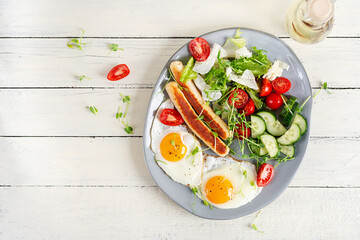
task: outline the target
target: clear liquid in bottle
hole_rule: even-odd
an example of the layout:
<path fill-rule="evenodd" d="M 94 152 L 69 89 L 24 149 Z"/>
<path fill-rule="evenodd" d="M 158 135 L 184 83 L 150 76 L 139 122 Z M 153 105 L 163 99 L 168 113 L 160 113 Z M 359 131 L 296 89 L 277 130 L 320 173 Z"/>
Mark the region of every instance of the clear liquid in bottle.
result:
<path fill-rule="evenodd" d="M 285 27 L 290 37 L 299 42 L 304 43 L 311 44 L 316 43 L 322 40 L 328 36 L 332 29 L 334 20 L 334 0 L 300 0 L 292 4 L 288 11 L 286 18 Z"/>

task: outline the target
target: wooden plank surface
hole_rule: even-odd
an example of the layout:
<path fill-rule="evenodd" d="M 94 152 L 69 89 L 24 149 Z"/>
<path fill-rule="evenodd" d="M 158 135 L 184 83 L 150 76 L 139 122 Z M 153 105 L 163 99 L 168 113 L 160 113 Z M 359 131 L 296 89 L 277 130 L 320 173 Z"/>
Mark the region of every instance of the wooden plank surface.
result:
<path fill-rule="evenodd" d="M 66 43 L 69 39 L 0 39 L 0 72 L 0 87 L 103 87 L 112 88 L 116 87 L 137 88 L 148 88 L 153 86 L 166 62 L 180 47 L 190 40 L 187 39 L 85 39 L 89 43 L 83 51 L 67 48 Z M 360 82 L 352 73 L 357 67 L 360 51 L 360 38 L 332 38 L 315 45 L 304 45 L 296 42 L 291 39 L 282 39 L 290 45 L 303 63 L 313 87 L 321 86 L 322 82 L 328 82 L 329 88 L 360 88 Z M 126 78 L 117 82 L 106 81 L 106 76 L 109 70 L 114 66 L 121 63 L 127 63 L 132 73 Z M 117 43 L 126 50 L 109 53 L 108 43 Z M 74 74 L 85 75 L 92 78 L 91 80 L 86 79 L 81 82 L 76 78 Z"/>
<path fill-rule="evenodd" d="M 142 136 L 144 120 L 152 89 L 1 89 L 0 94 L 0 102 L 4 103 L 0 111 L 1 120 L 0 131 L 0 136 L 129 136 L 123 129 L 119 121 L 115 119 L 115 115 L 122 102 L 119 93 L 129 95 L 132 103 L 129 109 L 127 120 L 134 128 L 134 136 Z M 360 137 L 360 111 L 349 111 L 349 109 L 357 109 L 360 98 L 360 89 L 342 89 L 338 90 L 332 89 L 332 95 L 323 90 L 314 100 L 311 131 L 311 136 L 344 137 Z M 97 116 L 93 115 L 85 106 L 95 105 L 99 111 Z M 343 103 L 346 103 L 346 108 L 344 107 Z"/>
<path fill-rule="evenodd" d="M 250 227 L 255 218 L 255 214 L 240 219 L 224 221 L 212 221 L 196 217 L 182 209 L 164 195 L 157 187 L 151 188 L 116 187 L 110 188 L 88 187 L 72 188 L 45 188 L 39 187 L 31 188 L 14 187 L 14 188 L 0 188 L 0 205 L 2 209 L 0 220 L 1 239 L 25 239 L 29 240 L 48 239 L 152 239 L 274 239 L 336 239 L 358 239 L 360 235 L 360 210 L 357 205 L 360 194 L 360 188 L 343 189 L 323 188 L 289 188 L 273 203 L 264 209 L 256 222 L 257 227 L 264 233 L 257 232 Z M 188 204 L 192 204 L 192 197 Z"/>
<path fill-rule="evenodd" d="M 111 0 L 104 2 L 93 0 L 89 0 L 82 3 L 75 3 L 71 0 L 56 1 L 36 0 L 32 1 L 10 0 L 2 0 L 0 11 L 2 26 L 0 30 L 0 37 L 56 37 L 79 36 L 79 27 L 86 29 L 86 36 L 107 37 L 159 37 L 175 37 L 194 36 L 217 29 L 238 26 L 244 26 L 261 30 L 280 36 L 287 36 L 284 27 L 284 21 L 287 9 L 293 1 L 289 0 L 274 0 L 267 4 L 260 0 L 249 1 L 245 0 L 225 0 L 220 3 L 216 0 L 200 1 L 184 0 L 180 3 L 176 1 L 159 0 L 155 2 L 144 0 L 133 1 L 129 0 L 121 1 Z M 336 9 L 335 13 L 336 21 L 331 36 L 359 36 L 359 26 L 360 18 L 353 0 L 342 0 L 336 2 Z"/>
<path fill-rule="evenodd" d="M 94 0 L 76 2 L 68 0 L 58 1 L 34 0 L 0 0 L 0 140 L 0 240 L 59 239 L 300 239 L 360 239 L 360 210 L 358 202 L 360 195 L 359 155 L 357 151 L 360 139 L 360 114 L 356 111 L 360 96 L 360 83 L 357 79 L 356 71 L 360 55 L 360 16 L 357 12 L 360 1 L 342 0 L 336 2 L 335 25 L 329 38 L 316 45 L 303 45 L 290 40 L 283 26 L 287 8 L 294 0 L 276 0 L 266 3 L 260 0 L 184 1 L 109 0 L 105 3 Z M 326 81 L 334 94 L 323 92 L 315 98 L 311 123 L 311 136 L 307 154 L 289 188 L 273 203 L 264 209 L 256 224 L 264 233 L 257 232 L 250 227 L 256 214 L 229 221 L 212 221 L 198 218 L 188 213 L 165 196 L 158 188 L 147 171 L 142 154 L 143 121 L 152 89 L 164 65 L 172 54 L 192 37 L 217 29 L 238 26 L 260 29 L 280 37 L 295 51 L 307 70 L 314 92 Z M 122 105 L 119 93 L 130 95 L 132 102 L 128 116 L 129 123 L 134 126 L 134 136 L 129 138 L 115 117 L 118 106 Z M 110 82 L 105 79 L 110 68 L 119 63 L 126 63 L 131 69 L 130 77 L 118 82 Z M 80 36 L 80 26 L 86 30 L 84 41 L 89 43 L 83 51 L 66 48 L 68 39 Z M 126 50 L 109 54 L 108 43 L 116 43 Z M 99 109 L 99 116 L 94 116 L 84 107 L 94 105 Z M 79 81 L 74 74 L 87 75 L 93 79 Z"/>
<path fill-rule="evenodd" d="M 0 181 L 1 185 L 20 186 L 43 186 L 47 185 L 56 186 L 138 186 L 156 186 L 145 165 L 142 150 L 142 138 L 103 137 L 89 138 L 62 138 L 46 137 L 36 138 L 28 137 L 14 138 L 2 137 L 0 141 L 0 152 L 2 153 L 0 161 Z M 360 160 L 359 155 L 352 151 L 360 145 L 360 139 L 348 138 L 311 138 L 307 151 L 299 170 L 290 186 L 323 187 L 360 187 L 360 172 L 355 170 Z"/>

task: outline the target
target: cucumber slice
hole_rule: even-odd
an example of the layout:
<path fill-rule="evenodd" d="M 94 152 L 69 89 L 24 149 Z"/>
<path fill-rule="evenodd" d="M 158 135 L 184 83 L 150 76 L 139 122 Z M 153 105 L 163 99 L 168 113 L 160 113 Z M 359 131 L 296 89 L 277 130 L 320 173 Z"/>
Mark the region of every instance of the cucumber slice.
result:
<path fill-rule="evenodd" d="M 301 133 L 302 136 L 307 130 L 307 122 L 306 120 L 301 114 L 297 113 L 294 118 L 294 120 L 292 124 L 296 124 L 300 127 Z"/>
<path fill-rule="evenodd" d="M 288 130 L 280 137 L 277 140 L 280 144 L 288 146 L 289 145 L 291 145 L 297 142 L 301 137 L 301 131 L 299 126 L 295 123 L 296 124 L 292 124 L 292 125 L 289 130 Z"/>
<path fill-rule="evenodd" d="M 278 155 L 279 151 L 278 143 L 274 137 L 268 134 L 263 134 L 265 135 L 261 135 L 260 138 L 262 142 L 265 146 L 265 148 L 267 151 L 270 157 L 276 157 Z"/>
<path fill-rule="evenodd" d="M 250 147 L 253 153 L 254 153 L 259 156 L 264 156 L 268 153 L 265 147 L 260 147 L 256 145 L 252 144 L 251 143 Z"/>
<path fill-rule="evenodd" d="M 260 111 L 262 112 L 258 112 L 257 115 L 259 115 L 263 120 L 264 118 L 265 123 L 268 122 L 272 122 L 276 121 L 276 117 L 272 112 L 266 111 Z"/>
<path fill-rule="evenodd" d="M 280 150 L 280 152 L 286 155 L 291 158 L 294 157 L 295 153 L 295 147 L 293 145 L 285 146 L 280 144 L 279 146 Z"/>
<path fill-rule="evenodd" d="M 264 155 L 268 154 L 268 152 L 265 147 L 260 147 L 259 155 L 262 156 L 266 156 Z"/>
<path fill-rule="evenodd" d="M 260 156 L 260 147 L 254 144 L 249 144 L 252 152 L 255 154 Z"/>
<path fill-rule="evenodd" d="M 267 130 L 271 135 L 275 136 L 279 136 L 283 135 L 286 131 L 286 128 L 277 120 L 274 122 L 270 122 L 266 123 Z"/>
<path fill-rule="evenodd" d="M 274 136 L 279 136 L 283 135 L 286 131 L 286 128 L 278 121 L 273 113 L 265 111 L 262 111 L 256 114 L 260 116 L 264 119 L 266 126 L 266 128 L 269 133 Z"/>
<path fill-rule="evenodd" d="M 266 128 L 265 121 L 260 117 L 255 115 L 251 115 L 251 133 L 251 137 L 254 138 L 255 138 L 261 135 L 265 132 Z"/>

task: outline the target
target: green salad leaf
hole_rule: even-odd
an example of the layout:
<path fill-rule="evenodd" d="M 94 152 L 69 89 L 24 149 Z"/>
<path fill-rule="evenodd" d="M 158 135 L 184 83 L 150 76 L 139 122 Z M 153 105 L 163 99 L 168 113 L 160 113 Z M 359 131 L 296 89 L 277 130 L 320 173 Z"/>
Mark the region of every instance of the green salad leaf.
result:
<path fill-rule="evenodd" d="M 254 46 L 252 49 L 253 52 L 252 57 L 248 58 L 242 58 L 233 60 L 230 64 L 232 70 L 238 74 L 243 74 L 244 70 L 249 70 L 253 73 L 255 77 L 258 77 L 266 73 L 271 66 L 272 62 L 268 60 L 264 50 L 258 49 Z"/>

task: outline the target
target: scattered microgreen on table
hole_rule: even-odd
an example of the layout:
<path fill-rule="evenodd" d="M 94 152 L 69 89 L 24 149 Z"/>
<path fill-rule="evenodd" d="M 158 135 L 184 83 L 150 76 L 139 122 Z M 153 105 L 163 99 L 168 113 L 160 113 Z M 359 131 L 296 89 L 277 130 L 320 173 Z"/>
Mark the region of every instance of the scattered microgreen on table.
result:
<path fill-rule="evenodd" d="M 324 89 L 325 90 L 330 94 L 334 94 L 331 92 L 330 91 L 327 86 L 327 82 L 324 82 L 322 86 L 321 87 L 313 97 L 314 98 Z"/>
<path fill-rule="evenodd" d="M 82 32 L 79 39 L 75 38 L 74 38 L 69 41 L 68 41 L 67 45 L 69 48 L 73 48 L 75 47 L 80 50 L 83 50 L 83 48 L 81 48 L 87 44 L 89 43 L 83 43 L 82 40 L 83 36 L 85 32 L 84 29 L 81 28 L 81 32 Z"/>
<path fill-rule="evenodd" d="M 125 118 L 126 118 L 126 114 L 127 115 L 130 103 L 130 98 L 129 96 L 125 96 L 121 93 L 118 94 L 120 94 L 122 98 L 122 102 L 127 104 L 124 112 L 121 112 L 121 105 L 118 109 L 118 111 L 116 114 L 116 119 L 117 119 L 123 124 L 124 130 L 125 132 L 129 134 L 133 134 L 133 127 L 129 125 Z"/>
<path fill-rule="evenodd" d="M 116 44 L 109 44 L 109 46 L 110 50 L 108 54 L 112 53 L 110 52 L 115 52 L 120 50 L 123 51 L 125 50 L 122 48 L 117 47 L 120 45 Z"/>
<path fill-rule="evenodd" d="M 80 81 L 81 81 L 85 79 L 89 79 L 89 80 L 93 78 L 88 77 L 85 75 L 76 75 L 76 76 L 79 80 Z"/>
<path fill-rule="evenodd" d="M 94 106 L 88 106 L 85 108 L 87 108 L 95 115 L 97 115 L 98 111 L 98 109 Z"/>

